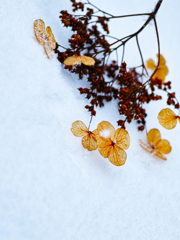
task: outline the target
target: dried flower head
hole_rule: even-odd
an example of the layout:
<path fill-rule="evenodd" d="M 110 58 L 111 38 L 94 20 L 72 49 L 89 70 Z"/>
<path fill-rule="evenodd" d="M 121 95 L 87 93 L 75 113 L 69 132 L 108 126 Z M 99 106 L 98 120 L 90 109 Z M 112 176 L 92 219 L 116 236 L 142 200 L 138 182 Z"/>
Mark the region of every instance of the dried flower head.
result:
<path fill-rule="evenodd" d="M 87 56 L 83 56 L 73 55 L 75 56 L 68 57 L 65 59 L 64 64 L 70 66 L 77 65 L 81 63 L 85 64 L 83 65 L 91 66 L 95 64 L 95 60 L 91 57 Z"/>
<path fill-rule="evenodd" d="M 78 120 L 72 123 L 72 127 L 71 130 L 74 135 L 80 137 L 85 136 L 82 139 L 82 143 L 83 147 L 90 151 L 97 149 L 97 143 L 96 138 L 97 130 L 92 131 L 92 132 L 88 130 L 88 128 L 86 126 L 82 121 Z"/>
<path fill-rule="evenodd" d="M 140 146 L 149 152 L 164 160 L 166 160 L 166 157 L 162 154 L 167 154 L 171 152 L 171 147 L 169 141 L 165 140 L 166 139 L 161 139 L 161 135 L 159 130 L 157 129 L 152 129 L 148 132 L 147 137 L 148 144 L 143 143 L 140 139 L 139 142 Z"/>
<path fill-rule="evenodd" d="M 130 145 L 130 138 L 128 133 L 125 129 L 121 128 L 119 128 L 115 131 L 114 127 L 108 122 L 107 121 L 103 121 L 97 125 L 97 143 L 100 154 L 105 158 L 108 158 L 111 163 L 117 166 L 121 166 L 121 165 L 125 164 L 127 156 L 126 152 L 124 150 L 128 149 Z"/>
<path fill-rule="evenodd" d="M 177 120 L 178 118 L 180 123 L 180 116 L 177 116 L 170 108 L 166 108 L 164 109 L 163 109 L 159 112 L 158 117 L 159 123 L 165 128 L 170 130 L 171 129 L 175 128 L 177 124 Z"/>
<path fill-rule="evenodd" d="M 153 76 L 153 79 L 157 79 L 156 78 L 162 81 L 162 84 L 165 80 L 165 78 L 169 71 L 167 66 L 166 65 L 166 61 L 162 55 L 160 53 L 160 59 L 159 66 L 156 72 Z M 156 69 L 156 65 L 153 59 L 150 59 L 146 61 L 146 64 L 147 68 L 148 68 L 154 71 Z M 158 55 L 157 53 L 157 57 L 158 59 Z"/>
<path fill-rule="evenodd" d="M 48 25 L 45 30 L 45 24 L 43 20 L 39 19 L 38 19 L 34 21 L 34 30 L 37 41 L 42 45 L 43 45 L 44 49 L 46 54 L 49 59 L 52 59 L 53 55 L 53 51 L 52 50 L 56 48 L 56 41 L 51 29 Z"/>

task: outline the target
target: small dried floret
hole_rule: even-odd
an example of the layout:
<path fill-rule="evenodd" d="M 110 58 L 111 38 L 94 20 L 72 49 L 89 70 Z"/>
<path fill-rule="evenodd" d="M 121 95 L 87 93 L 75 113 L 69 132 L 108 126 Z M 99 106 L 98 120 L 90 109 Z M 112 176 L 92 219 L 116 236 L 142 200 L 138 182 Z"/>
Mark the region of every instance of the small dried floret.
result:
<path fill-rule="evenodd" d="M 37 41 L 42 45 L 43 45 L 44 49 L 46 54 L 49 59 L 52 59 L 53 55 L 53 51 L 52 50 L 56 48 L 56 41 L 51 29 L 48 25 L 45 30 L 45 24 L 43 20 L 39 19 L 38 19 L 34 21 L 34 30 Z"/>
<path fill-rule="evenodd" d="M 167 160 L 165 156 L 162 154 L 167 154 L 171 152 L 171 146 L 169 142 L 170 141 L 164 140 L 166 139 L 161 139 L 161 135 L 158 129 L 151 129 L 147 134 L 147 138 L 148 144 L 143 143 L 140 139 L 139 142 L 140 146 L 146 150 L 147 151 L 151 153 L 164 160 Z"/>
<path fill-rule="evenodd" d="M 95 60 L 91 57 L 87 56 L 83 56 L 73 55 L 75 56 L 68 57 L 65 59 L 64 64 L 67 65 L 71 66 L 73 65 L 77 65 L 81 63 L 85 64 L 83 65 L 91 66 L 95 64 Z"/>
<path fill-rule="evenodd" d="M 90 151 L 97 149 L 97 143 L 96 138 L 97 130 L 92 131 L 92 132 L 88 130 L 88 129 L 84 123 L 82 121 L 78 120 L 72 123 L 72 126 L 71 130 L 72 132 L 75 136 L 82 137 L 83 135 L 82 142 L 83 147 Z"/>
<path fill-rule="evenodd" d="M 166 65 L 166 61 L 162 55 L 160 53 L 160 59 L 159 66 L 157 70 L 153 76 L 152 80 L 153 78 L 153 80 L 157 78 L 158 79 L 162 81 L 162 84 L 165 80 L 165 78 L 169 71 L 167 66 Z M 146 61 L 146 64 L 147 68 L 148 68 L 154 71 L 156 69 L 156 65 L 153 59 L 150 59 Z M 158 55 L 157 53 L 157 57 L 158 59 Z"/>
<path fill-rule="evenodd" d="M 97 127 L 97 138 L 96 136 L 98 148 L 100 153 L 104 158 L 108 158 L 111 163 L 117 166 L 121 166 L 121 165 L 125 164 L 127 156 L 126 152 L 124 150 L 128 149 L 130 144 L 130 138 L 128 132 L 122 128 L 119 128 L 115 131 L 114 127 L 108 122 L 106 121 L 102 121 Z"/>
<path fill-rule="evenodd" d="M 180 116 L 177 116 L 170 108 L 166 108 L 164 109 L 163 109 L 159 112 L 158 117 L 159 123 L 165 128 L 170 130 L 171 129 L 175 128 L 177 124 L 177 120 L 178 118 L 180 123 Z"/>

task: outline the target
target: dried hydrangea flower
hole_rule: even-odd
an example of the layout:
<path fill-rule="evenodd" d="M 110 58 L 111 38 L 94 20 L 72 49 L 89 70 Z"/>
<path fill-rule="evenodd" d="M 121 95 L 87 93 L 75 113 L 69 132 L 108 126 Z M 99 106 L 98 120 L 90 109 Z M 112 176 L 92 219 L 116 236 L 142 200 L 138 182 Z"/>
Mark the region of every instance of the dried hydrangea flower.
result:
<path fill-rule="evenodd" d="M 80 64 L 81 63 L 85 64 L 83 65 L 91 66 L 95 64 L 95 60 L 91 57 L 87 56 L 83 56 L 73 55 L 75 56 L 68 57 L 65 59 L 64 64 L 67 65 L 71 66 Z"/>
<path fill-rule="evenodd" d="M 127 156 L 126 152 L 124 150 L 128 149 L 130 145 L 130 138 L 128 132 L 122 128 L 119 128 L 115 131 L 114 127 L 108 122 L 107 121 L 103 121 L 97 125 L 97 140 L 98 148 L 100 153 L 104 158 L 108 158 L 111 163 L 117 166 L 121 166 L 121 165 L 125 164 Z"/>
<path fill-rule="evenodd" d="M 170 108 L 166 108 L 164 109 L 163 109 L 159 112 L 158 117 L 159 123 L 165 128 L 170 130 L 171 129 L 175 128 L 177 124 L 177 120 L 178 118 L 180 123 L 180 116 L 177 116 Z"/>
<path fill-rule="evenodd" d="M 161 135 L 159 130 L 157 129 L 152 129 L 148 132 L 147 137 L 148 144 L 143 143 L 140 139 L 139 142 L 139 143 L 142 148 L 151 153 L 164 160 L 166 160 L 166 157 L 162 154 L 167 154 L 171 152 L 171 147 L 169 141 L 165 140 L 166 139 L 161 139 Z"/>
<path fill-rule="evenodd" d="M 165 78 L 169 71 L 167 66 L 166 65 L 166 61 L 162 55 L 160 53 L 160 59 L 159 66 L 156 72 L 153 76 L 152 79 L 158 78 L 158 79 L 162 81 L 162 84 L 165 80 Z M 146 64 L 147 68 L 148 68 L 154 71 L 156 69 L 156 65 L 153 59 L 150 59 L 146 61 Z M 157 53 L 157 57 L 158 59 L 158 55 Z"/>
<path fill-rule="evenodd" d="M 78 120 L 72 123 L 72 126 L 71 130 L 72 132 L 75 136 L 82 137 L 83 135 L 82 142 L 83 147 L 90 151 L 97 149 L 97 143 L 96 138 L 97 130 L 92 131 L 92 132 L 88 130 L 88 129 L 84 123 L 82 121 Z"/>
<path fill-rule="evenodd" d="M 34 30 L 37 41 L 42 45 L 43 45 L 44 49 L 46 54 L 49 59 L 52 59 L 53 55 L 53 51 L 52 50 L 56 48 L 56 41 L 51 29 L 48 25 L 45 30 L 45 24 L 43 20 L 39 19 L 38 19 L 34 21 Z"/>

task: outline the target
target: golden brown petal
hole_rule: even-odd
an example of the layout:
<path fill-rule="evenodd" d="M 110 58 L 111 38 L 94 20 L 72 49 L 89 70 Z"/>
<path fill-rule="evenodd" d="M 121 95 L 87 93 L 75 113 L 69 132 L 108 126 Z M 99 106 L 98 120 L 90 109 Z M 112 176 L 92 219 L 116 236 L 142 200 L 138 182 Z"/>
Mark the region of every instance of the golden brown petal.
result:
<path fill-rule="evenodd" d="M 72 126 L 71 130 L 74 135 L 80 137 L 80 136 L 84 136 L 88 133 L 88 129 L 84 123 L 82 121 L 78 120 L 72 123 Z"/>
<path fill-rule="evenodd" d="M 157 151 L 155 155 L 160 158 L 164 160 L 168 160 L 167 159 L 161 152 Z"/>
<path fill-rule="evenodd" d="M 156 150 L 164 154 L 167 154 L 171 152 L 171 148 L 172 149 L 170 144 L 168 140 L 162 139 L 157 143 L 156 148 Z"/>
<path fill-rule="evenodd" d="M 148 133 L 147 135 L 147 139 L 148 143 L 152 146 L 154 146 L 160 141 L 161 137 L 160 131 L 157 129 L 151 129 Z"/>
<path fill-rule="evenodd" d="M 102 122 L 98 124 L 97 129 L 98 135 L 101 137 L 107 139 L 105 138 L 109 138 L 113 141 L 114 139 L 115 129 L 108 121 L 102 121 Z"/>
<path fill-rule="evenodd" d="M 172 129 L 176 126 L 177 122 L 177 118 L 174 112 L 169 108 L 164 108 L 166 109 L 163 109 L 159 112 L 158 117 L 159 122 L 164 128 L 168 129 Z"/>
<path fill-rule="evenodd" d="M 46 54 L 48 58 L 48 59 L 52 59 L 53 57 L 53 52 L 51 47 L 50 47 L 46 42 L 43 46 Z"/>
<path fill-rule="evenodd" d="M 82 143 L 83 147 L 90 151 L 96 150 L 97 148 L 97 142 L 95 137 L 95 133 L 94 135 L 92 131 L 89 135 L 89 133 L 85 136 L 82 138 Z"/>
<path fill-rule="evenodd" d="M 152 69 L 150 70 L 155 70 L 156 66 L 154 60 L 152 59 L 150 59 L 146 61 L 146 64 L 147 68 Z"/>
<path fill-rule="evenodd" d="M 150 153 L 152 153 L 156 150 L 152 148 L 149 144 L 145 144 L 142 140 L 139 140 L 139 143 L 142 148 Z"/>
<path fill-rule="evenodd" d="M 105 158 L 107 158 L 109 154 L 110 150 L 112 147 L 112 143 L 111 139 L 107 138 L 98 137 L 97 139 L 97 143 L 100 154 Z"/>
<path fill-rule="evenodd" d="M 116 141 L 116 145 L 118 145 L 118 147 L 119 147 L 126 150 L 129 148 L 130 144 L 130 138 L 129 134 L 126 130 L 122 128 L 118 128 L 115 133 L 115 136 L 114 137 Z"/>
<path fill-rule="evenodd" d="M 113 164 L 117 166 L 121 166 L 125 164 L 127 158 L 127 154 L 126 153 L 123 149 L 119 147 L 115 144 L 110 150 L 108 156 L 109 161 Z"/>
<path fill-rule="evenodd" d="M 64 64 L 70 66 L 77 65 L 81 63 L 81 59 L 80 56 L 74 55 L 75 56 L 68 57 L 65 59 Z"/>
<path fill-rule="evenodd" d="M 84 65 L 91 66 L 95 64 L 95 60 L 91 57 L 87 56 L 81 56 L 81 61 Z"/>
<path fill-rule="evenodd" d="M 56 41 L 54 36 L 50 27 L 48 26 L 46 29 L 46 34 L 48 45 L 53 49 L 57 48 L 56 47 Z"/>
<path fill-rule="evenodd" d="M 39 19 L 38 19 L 34 21 L 34 30 L 37 41 L 42 45 L 44 44 L 45 30 L 45 24 L 43 20 Z"/>
<path fill-rule="evenodd" d="M 160 54 L 160 62 L 159 66 L 162 67 L 160 66 L 165 65 L 166 61 L 164 57 L 162 57 L 164 56 Z M 158 59 L 158 54 L 156 55 L 157 57 Z"/>

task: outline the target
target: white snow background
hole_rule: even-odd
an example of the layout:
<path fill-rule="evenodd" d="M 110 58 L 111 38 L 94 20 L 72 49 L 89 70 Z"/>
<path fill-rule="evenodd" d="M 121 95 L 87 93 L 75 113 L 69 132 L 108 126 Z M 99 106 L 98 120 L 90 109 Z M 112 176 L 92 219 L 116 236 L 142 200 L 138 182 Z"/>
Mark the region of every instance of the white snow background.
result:
<path fill-rule="evenodd" d="M 180 129 L 179 123 L 175 129 L 168 131 L 160 126 L 157 119 L 158 112 L 166 106 L 166 98 L 158 102 L 153 102 L 147 105 L 147 129 L 157 128 L 161 131 L 162 137 L 170 141 L 173 151 L 167 155 L 168 160 L 164 161 L 149 154 L 139 146 L 138 139 L 146 140 L 146 132 L 137 132 L 137 127 L 134 122 L 126 126 L 131 138 L 131 144 L 127 152 L 128 157 L 125 165 L 117 168 L 99 154 L 98 150 L 90 152 L 82 147 L 81 138 L 75 137 L 70 130 L 73 121 L 82 120 L 87 126 L 91 117 L 84 107 L 89 102 L 76 88 L 86 85 L 85 81 L 79 81 L 77 76 L 65 71 L 54 55 L 52 60 L 47 59 L 42 46 L 37 41 L 34 35 L 33 24 L 34 20 L 40 18 L 44 20 L 46 25 L 51 27 L 58 43 L 68 47 L 68 37 L 72 34 L 69 29 L 63 28 L 59 18 L 59 11 L 66 9 L 70 10 L 71 3 L 67 0 L 56 0 L 52 1 L 44 0 L 1 0 L 0 5 L 0 149 L 0 240 L 95 240 L 99 239 L 108 240 L 112 239 L 131 240 L 141 239 L 152 240 L 171 240 L 180 239 L 180 162 L 179 155 Z M 180 49 L 179 16 L 180 4 L 178 0 L 173 1 L 163 1 L 158 13 L 157 17 L 161 46 L 161 52 L 167 61 L 169 69 L 169 74 L 166 79 L 172 81 L 172 90 L 176 92 L 180 100 L 180 85 L 179 81 L 180 71 L 179 63 Z M 136 13 L 151 12 L 157 1 L 131 0 L 122 1 L 116 0 L 96 0 L 92 2 L 104 10 L 117 15 Z M 144 59 L 152 58 L 156 61 L 157 46 L 153 22 L 139 35 Z M 136 31 L 145 21 L 147 17 L 135 17 L 137 18 L 122 19 L 111 25 L 111 35 L 121 36 Z M 106 107 L 97 110 L 97 115 L 93 120 L 91 126 L 92 131 L 103 120 L 110 121 L 117 129 L 117 122 L 120 118 L 117 109 L 116 103 L 108 103 Z M 135 40 L 126 47 L 125 60 L 129 66 L 136 66 L 140 61 Z"/>

